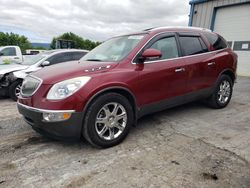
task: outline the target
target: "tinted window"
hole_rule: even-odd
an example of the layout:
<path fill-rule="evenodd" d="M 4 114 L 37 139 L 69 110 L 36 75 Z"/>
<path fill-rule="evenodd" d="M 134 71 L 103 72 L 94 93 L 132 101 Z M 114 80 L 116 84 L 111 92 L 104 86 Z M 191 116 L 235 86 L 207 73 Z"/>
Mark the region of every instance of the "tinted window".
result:
<path fill-rule="evenodd" d="M 47 59 L 47 61 L 51 62 L 50 63 L 50 65 L 51 65 L 64 62 L 69 61 L 70 61 L 71 58 L 70 53 L 62 53 L 54 55 L 53 56 Z"/>
<path fill-rule="evenodd" d="M 6 48 L 1 51 L 1 52 L 3 55 L 4 56 L 16 56 L 16 49 L 12 47 L 8 47 L 10 48 Z"/>
<path fill-rule="evenodd" d="M 71 59 L 74 60 L 78 60 L 84 56 L 84 54 L 85 56 L 87 52 L 72 52 L 71 55 Z"/>
<path fill-rule="evenodd" d="M 223 49 L 227 47 L 227 43 L 226 42 L 223 38 L 218 35 L 214 33 L 204 33 L 204 34 L 207 38 L 210 44 L 213 46 L 214 50 L 216 50 Z"/>
<path fill-rule="evenodd" d="M 203 53 L 208 51 L 208 50 L 205 44 L 201 39 L 200 37 L 192 36 L 182 36 L 178 39 L 180 39 L 180 42 L 183 53 L 183 55 L 187 56 L 188 55 L 193 55 Z"/>
<path fill-rule="evenodd" d="M 208 48 L 202 39 L 199 37 L 199 40 L 201 44 L 203 51 L 204 52 L 208 52 L 209 51 Z"/>
<path fill-rule="evenodd" d="M 178 54 L 178 50 L 175 37 L 166 37 L 168 38 L 163 38 L 159 40 L 152 44 L 150 48 L 157 49 L 161 51 L 162 53 L 162 57 L 159 59 L 166 59 L 175 58 L 179 56 Z"/>

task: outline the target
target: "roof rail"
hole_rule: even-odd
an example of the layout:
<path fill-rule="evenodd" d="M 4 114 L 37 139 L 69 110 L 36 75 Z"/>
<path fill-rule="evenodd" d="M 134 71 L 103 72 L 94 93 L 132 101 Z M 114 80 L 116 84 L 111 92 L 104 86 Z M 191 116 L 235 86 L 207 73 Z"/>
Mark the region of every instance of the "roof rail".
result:
<path fill-rule="evenodd" d="M 142 31 L 149 31 L 157 27 L 152 27 L 150 28 L 145 29 Z"/>
<path fill-rule="evenodd" d="M 175 28 L 186 29 L 192 29 L 205 31 L 212 32 L 211 30 L 206 28 L 196 27 L 182 26 L 165 26 L 161 27 L 157 27 L 149 28 L 142 31 L 153 31 L 159 29 L 171 29 Z"/>

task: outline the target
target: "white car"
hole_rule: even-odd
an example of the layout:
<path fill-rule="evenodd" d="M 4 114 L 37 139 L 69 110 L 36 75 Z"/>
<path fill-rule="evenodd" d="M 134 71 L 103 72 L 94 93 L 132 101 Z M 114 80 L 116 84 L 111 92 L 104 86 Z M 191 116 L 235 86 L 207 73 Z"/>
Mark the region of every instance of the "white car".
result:
<path fill-rule="evenodd" d="M 48 66 L 56 64 L 70 61 L 74 61 L 78 60 L 88 53 L 88 51 L 86 50 L 68 49 L 65 49 L 61 50 L 52 50 L 41 53 L 38 54 L 30 57 L 25 58 L 24 62 L 20 64 L 16 62 L 9 64 L 5 64 L 0 62 L 0 96 L 9 96 L 14 100 L 16 101 L 20 93 L 20 89 L 22 84 L 23 79 L 30 73 L 38 70 L 46 66 Z"/>

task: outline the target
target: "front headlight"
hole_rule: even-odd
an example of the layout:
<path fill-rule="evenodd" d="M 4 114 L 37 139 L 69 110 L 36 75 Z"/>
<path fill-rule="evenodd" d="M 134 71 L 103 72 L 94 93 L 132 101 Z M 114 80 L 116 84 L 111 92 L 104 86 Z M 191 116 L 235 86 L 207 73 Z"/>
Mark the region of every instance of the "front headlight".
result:
<path fill-rule="evenodd" d="M 24 71 L 17 71 L 13 73 L 14 77 L 23 79 L 30 73 L 28 73 Z"/>
<path fill-rule="evenodd" d="M 58 100 L 66 98 L 72 95 L 73 94 L 86 84 L 91 78 L 92 77 L 84 76 L 83 77 L 79 77 L 67 80 L 54 84 L 47 95 L 47 99 L 52 100 Z"/>

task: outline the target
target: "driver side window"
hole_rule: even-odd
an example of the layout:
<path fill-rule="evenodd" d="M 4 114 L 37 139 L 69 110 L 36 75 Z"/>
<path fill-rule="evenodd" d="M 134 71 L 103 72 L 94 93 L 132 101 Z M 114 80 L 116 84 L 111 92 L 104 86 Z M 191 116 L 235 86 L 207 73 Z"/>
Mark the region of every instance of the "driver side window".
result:
<path fill-rule="evenodd" d="M 179 57 L 177 45 L 175 37 L 173 36 L 174 37 L 170 37 L 162 38 L 153 43 L 149 48 L 151 48 L 159 50 L 162 52 L 162 57 L 158 60 L 170 59 Z"/>

